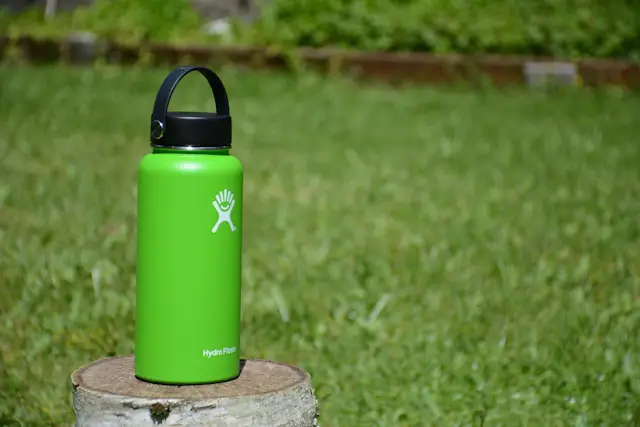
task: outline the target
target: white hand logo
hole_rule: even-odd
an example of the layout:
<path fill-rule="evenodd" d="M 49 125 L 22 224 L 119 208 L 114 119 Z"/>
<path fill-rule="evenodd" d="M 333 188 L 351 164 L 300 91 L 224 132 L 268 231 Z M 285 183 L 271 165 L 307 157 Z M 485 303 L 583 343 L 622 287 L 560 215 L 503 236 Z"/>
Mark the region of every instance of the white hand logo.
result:
<path fill-rule="evenodd" d="M 225 189 L 216 196 L 216 200 L 213 201 L 213 205 L 217 212 L 219 216 L 218 220 L 214 226 L 212 230 L 213 233 L 216 233 L 220 225 L 224 222 L 228 223 L 232 231 L 236 231 L 236 228 L 233 223 L 231 219 L 231 213 L 235 204 L 234 195 L 229 189 Z"/>

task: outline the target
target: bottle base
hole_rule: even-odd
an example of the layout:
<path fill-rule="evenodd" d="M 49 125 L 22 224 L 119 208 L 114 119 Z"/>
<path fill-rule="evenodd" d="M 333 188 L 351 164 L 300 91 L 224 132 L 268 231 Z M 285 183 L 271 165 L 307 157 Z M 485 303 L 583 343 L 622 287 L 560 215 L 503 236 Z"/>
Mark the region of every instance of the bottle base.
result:
<path fill-rule="evenodd" d="M 215 379 L 198 381 L 190 381 L 168 380 L 162 380 L 155 378 L 145 377 L 137 374 L 133 375 L 139 380 L 148 383 L 160 385 L 178 386 L 195 385 L 206 385 L 223 383 L 232 381 L 236 379 L 240 376 L 240 373 L 226 378 L 219 379 Z"/>

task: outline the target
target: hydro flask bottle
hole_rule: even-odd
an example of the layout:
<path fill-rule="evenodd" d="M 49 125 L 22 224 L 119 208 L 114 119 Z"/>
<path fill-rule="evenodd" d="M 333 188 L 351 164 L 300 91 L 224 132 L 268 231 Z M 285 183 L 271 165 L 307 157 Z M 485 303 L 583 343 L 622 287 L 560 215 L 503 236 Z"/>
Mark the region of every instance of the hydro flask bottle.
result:
<path fill-rule="evenodd" d="M 239 160 L 230 154 L 232 127 L 226 90 L 218 76 L 206 67 L 179 67 L 167 76 L 157 94 L 151 117 L 150 133 L 152 152 L 145 155 L 139 164 L 138 177 L 138 209 L 135 362 L 135 376 L 144 381 L 168 384 L 199 384 L 225 381 L 237 377 L 240 371 L 241 247 L 242 243 L 243 167 Z M 170 99 L 179 81 L 194 70 L 205 76 L 213 93 L 217 112 L 168 112 Z"/>

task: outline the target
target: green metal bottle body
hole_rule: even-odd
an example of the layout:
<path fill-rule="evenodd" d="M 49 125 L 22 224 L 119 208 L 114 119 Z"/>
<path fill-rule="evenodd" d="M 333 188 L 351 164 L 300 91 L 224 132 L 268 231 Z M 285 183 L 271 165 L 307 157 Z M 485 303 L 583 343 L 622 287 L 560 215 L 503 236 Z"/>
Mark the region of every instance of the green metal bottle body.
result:
<path fill-rule="evenodd" d="M 238 376 L 240 369 L 240 336 L 243 168 L 239 160 L 226 150 L 195 151 L 155 149 L 141 160 L 138 173 L 138 222 L 135 369 L 136 377 L 147 381 L 171 384 L 193 384 L 225 381 Z"/>

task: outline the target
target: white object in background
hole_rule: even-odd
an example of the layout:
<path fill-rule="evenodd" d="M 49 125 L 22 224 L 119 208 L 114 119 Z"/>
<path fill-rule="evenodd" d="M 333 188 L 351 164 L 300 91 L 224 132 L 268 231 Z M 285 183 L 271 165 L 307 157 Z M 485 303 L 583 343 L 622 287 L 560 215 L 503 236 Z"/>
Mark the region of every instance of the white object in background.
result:
<path fill-rule="evenodd" d="M 209 22 L 205 25 L 205 31 L 210 34 L 225 35 L 229 35 L 230 31 L 230 26 L 228 18 L 217 19 Z"/>
<path fill-rule="evenodd" d="M 57 0 L 46 0 L 45 13 L 45 19 L 50 19 L 54 16 L 57 9 Z"/>
<path fill-rule="evenodd" d="M 576 64 L 569 62 L 529 62 L 525 63 L 524 69 L 525 79 L 528 86 L 542 86 L 550 84 L 562 86 L 575 86 L 579 85 L 580 79 L 577 70 Z"/>

